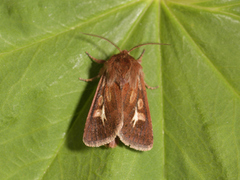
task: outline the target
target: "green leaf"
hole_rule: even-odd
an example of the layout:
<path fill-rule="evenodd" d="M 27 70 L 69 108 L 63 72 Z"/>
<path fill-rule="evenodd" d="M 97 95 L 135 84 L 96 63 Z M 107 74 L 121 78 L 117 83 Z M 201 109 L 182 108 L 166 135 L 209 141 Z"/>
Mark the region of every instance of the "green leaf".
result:
<path fill-rule="evenodd" d="M 240 77 L 240 46 L 240 6 L 239 1 L 188 1 L 114 0 L 107 2 L 102 0 L 86 1 L 69 0 L 71 1 L 38 0 L 32 1 L 21 0 L 17 1 L 3 1 L 0 6 L 1 17 L 0 26 L 0 165 L 0 179 L 57 179 L 125 179 L 239 179 L 240 119 L 240 85 L 239 81 Z M 99 38 L 84 35 L 79 32 L 95 34 L 108 38 L 122 49 L 129 49 L 141 43 L 154 42 L 170 43 L 170 46 L 145 46 L 146 51 L 143 57 L 142 64 L 145 75 L 145 81 L 151 86 L 159 86 L 158 90 L 147 90 L 152 119 L 154 135 L 154 146 L 152 150 L 147 152 L 140 152 L 133 150 L 121 143 L 116 149 L 86 147 L 82 141 L 84 126 L 86 119 L 96 88 L 98 81 L 86 83 L 78 80 L 78 77 L 85 78 L 91 78 L 97 75 L 101 67 L 90 60 L 85 51 L 99 59 L 107 59 L 118 51 L 113 45 Z M 137 59 L 142 51 L 143 47 L 130 53 Z"/>

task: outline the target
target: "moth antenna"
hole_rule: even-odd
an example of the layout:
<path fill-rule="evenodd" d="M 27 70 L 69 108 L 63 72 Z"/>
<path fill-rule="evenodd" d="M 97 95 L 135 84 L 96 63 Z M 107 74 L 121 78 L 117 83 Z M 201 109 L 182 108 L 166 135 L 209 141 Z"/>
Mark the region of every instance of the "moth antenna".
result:
<path fill-rule="evenodd" d="M 104 38 L 104 37 L 93 34 L 91 34 L 80 32 L 80 33 L 91 36 L 97 37 L 103 39 L 107 41 L 117 48 L 120 52 L 122 51 L 118 46 L 106 38 Z"/>
<path fill-rule="evenodd" d="M 147 45 L 169 45 L 171 44 L 157 43 L 143 43 L 145 44 L 141 44 L 134 47 L 127 52 L 130 52 L 139 47 Z"/>

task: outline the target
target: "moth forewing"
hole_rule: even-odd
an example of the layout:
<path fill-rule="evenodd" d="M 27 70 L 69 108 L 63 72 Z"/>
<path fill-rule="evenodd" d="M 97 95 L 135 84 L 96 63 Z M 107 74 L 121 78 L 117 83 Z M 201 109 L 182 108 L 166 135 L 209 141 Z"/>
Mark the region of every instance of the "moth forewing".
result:
<path fill-rule="evenodd" d="M 117 88 L 117 84 L 115 83 L 110 87 L 106 85 L 106 76 L 107 75 L 103 74 L 100 80 L 90 109 L 87 118 L 84 131 L 83 139 L 84 143 L 88 146 L 94 147 L 98 147 L 109 143 L 115 139 L 118 132 L 122 127 L 123 122 L 122 119 L 122 108 L 121 103 L 116 103 L 121 101 L 121 96 L 117 96 L 120 92 L 119 88 Z"/>
<path fill-rule="evenodd" d="M 124 99 L 123 104 L 124 119 L 123 126 L 118 135 L 123 143 L 127 145 L 130 145 L 131 148 L 142 151 L 147 151 L 151 149 L 153 145 L 153 135 L 152 126 L 149 108 L 147 99 L 147 95 L 143 76 L 143 74 L 141 71 L 139 78 L 138 76 L 137 86 L 134 88 L 129 88 L 129 85 L 126 85 L 123 90 L 123 95 Z"/>

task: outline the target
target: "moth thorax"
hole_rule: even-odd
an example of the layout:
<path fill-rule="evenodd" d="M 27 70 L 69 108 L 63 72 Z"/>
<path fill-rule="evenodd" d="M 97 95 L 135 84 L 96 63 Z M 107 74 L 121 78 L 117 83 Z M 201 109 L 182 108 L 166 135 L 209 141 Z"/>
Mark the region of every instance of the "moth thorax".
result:
<path fill-rule="evenodd" d="M 131 66 L 131 64 L 130 60 L 126 57 L 121 57 L 123 58 L 117 58 L 114 63 L 114 69 L 123 75 L 124 74 L 128 72 Z"/>

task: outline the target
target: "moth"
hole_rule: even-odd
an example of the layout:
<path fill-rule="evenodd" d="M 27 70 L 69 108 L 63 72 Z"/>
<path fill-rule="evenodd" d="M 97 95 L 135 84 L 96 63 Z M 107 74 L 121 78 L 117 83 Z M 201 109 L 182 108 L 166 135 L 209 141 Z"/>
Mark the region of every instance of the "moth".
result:
<path fill-rule="evenodd" d="M 82 33 L 83 34 L 93 36 L 104 39 L 116 47 L 121 52 L 115 55 L 114 55 L 107 61 L 94 58 L 87 51 L 86 53 L 91 59 L 97 63 L 104 65 L 96 77 L 89 79 L 78 78 L 83 81 L 91 81 L 100 77 L 100 80 L 89 111 L 85 125 L 83 137 L 83 141 L 87 146 L 94 147 L 98 147 L 103 145 L 107 145 L 114 148 L 117 144 L 117 136 L 126 145 L 134 149 L 141 151 L 149 151 L 153 146 L 153 134 L 152 125 L 146 91 L 146 87 L 150 89 L 154 89 L 158 87 L 151 87 L 146 84 L 144 80 L 144 75 L 141 64 L 141 60 L 145 49 L 137 60 L 132 57 L 129 53 L 133 50 L 141 46 L 151 44 L 164 45 L 160 43 L 148 43 L 139 45 L 134 47 L 130 50 L 122 50 L 112 42 L 105 38 L 97 35 Z"/>

